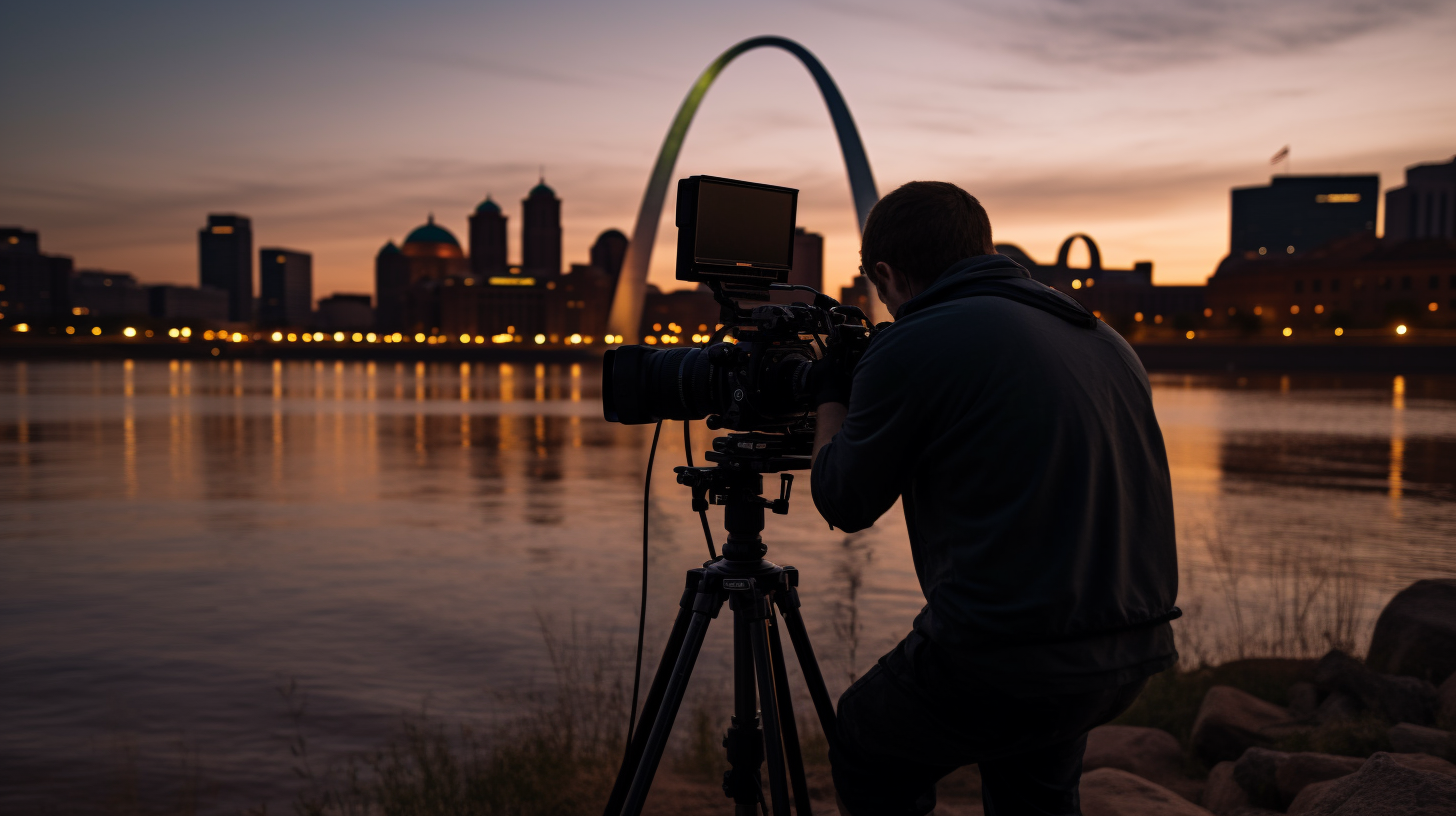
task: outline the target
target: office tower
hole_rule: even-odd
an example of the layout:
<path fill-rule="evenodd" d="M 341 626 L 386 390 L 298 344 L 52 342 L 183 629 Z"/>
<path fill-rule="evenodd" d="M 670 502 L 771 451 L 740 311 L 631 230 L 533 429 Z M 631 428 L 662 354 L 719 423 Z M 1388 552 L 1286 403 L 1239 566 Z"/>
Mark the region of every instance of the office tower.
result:
<path fill-rule="evenodd" d="M 302 327 L 310 322 L 312 315 L 312 259 L 310 254 L 281 248 L 261 248 L 259 253 L 260 300 L 258 317 L 260 325 Z"/>
<path fill-rule="evenodd" d="M 194 287 L 162 284 L 146 287 L 150 316 L 156 319 L 214 322 L 224 322 L 228 320 L 229 302 L 228 294 L 222 290 L 209 287 Z"/>
<path fill-rule="evenodd" d="M 1268 186 L 1236 188 L 1231 192 L 1232 205 L 1230 254 L 1237 257 L 1266 258 L 1303 253 L 1342 237 L 1375 230 L 1380 177 L 1373 175 L 1296 176 L 1274 176 Z"/>
<path fill-rule="evenodd" d="M 496 203 L 488 196 L 477 207 L 469 219 L 469 245 L 470 267 L 473 274 L 481 278 L 504 274 L 507 269 L 507 218 Z"/>
<path fill-rule="evenodd" d="M 590 265 L 602 270 L 608 274 L 614 286 L 620 273 L 629 242 L 627 237 L 618 229 L 608 229 L 599 235 L 590 250 Z"/>
<path fill-rule="evenodd" d="M 1438 164 L 1418 164 L 1406 168 L 1406 185 L 1387 192 L 1384 234 L 1385 239 L 1398 241 L 1433 238 L 1456 238 L 1456 157 L 1449 162 Z"/>
<path fill-rule="evenodd" d="M 223 289 L 229 293 L 229 320 L 235 322 L 251 322 L 253 317 L 252 235 L 250 219 L 233 214 L 209 214 L 207 226 L 199 231 L 199 254 L 200 286 Z"/>
<path fill-rule="evenodd" d="M 823 260 L 824 240 L 822 235 L 806 231 L 804 227 L 798 227 L 795 232 L 793 249 L 792 266 L 788 278 L 788 283 L 808 286 L 818 291 L 823 291 Z"/>
<path fill-rule="evenodd" d="M 562 255 L 561 202 L 542 179 L 523 201 L 522 266 L 528 273 L 554 275 L 559 275 L 562 268 Z"/>
<path fill-rule="evenodd" d="M 147 291 L 139 285 L 135 277 L 130 273 L 99 270 L 77 270 L 71 281 L 72 315 L 96 317 L 140 317 L 149 315 L 149 304 Z"/>
<path fill-rule="evenodd" d="M 410 259 L 401 253 L 400 249 L 391 240 L 377 254 L 375 262 L 375 298 L 378 305 L 376 312 L 376 327 L 382 332 L 404 331 L 408 327 L 406 303 L 410 282 Z"/>
<path fill-rule="evenodd" d="M 39 249 L 38 233 L 15 227 L 0 227 L 0 319 L 42 319 L 70 314 L 70 280 L 73 262 L 70 257 L 42 254 Z"/>

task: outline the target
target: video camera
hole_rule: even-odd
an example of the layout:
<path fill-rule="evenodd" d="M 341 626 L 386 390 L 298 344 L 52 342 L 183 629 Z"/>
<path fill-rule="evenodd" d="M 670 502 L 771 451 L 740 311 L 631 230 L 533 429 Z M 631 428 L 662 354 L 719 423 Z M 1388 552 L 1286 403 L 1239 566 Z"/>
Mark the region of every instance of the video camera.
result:
<path fill-rule="evenodd" d="M 786 434 L 792 439 L 811 439 L 815 423 L 809 374 L 816 361 L 832 353 L 842 355 L 849 366 L 863 353 L 875 328 L 859 308 L 845 305 L 806 286 L 786 284 L 792 262 L 798 190 L 710 176 L 695 176 L 679 180 L 675 222 L 679 232 L 676 279 L 707 285 L 721 308 L 720 327 L 703 347 L 659 349 L 626 345 L 606 352 L 603 371 L 603 400 L 605 419 L 624 424 L 650 424 L 664 419 L 683 420 L 706 418 L 709 428 Z M 767 299 L 774 290 L 799 290 L 811 294 L 810 303 L 743 305 Z"/>

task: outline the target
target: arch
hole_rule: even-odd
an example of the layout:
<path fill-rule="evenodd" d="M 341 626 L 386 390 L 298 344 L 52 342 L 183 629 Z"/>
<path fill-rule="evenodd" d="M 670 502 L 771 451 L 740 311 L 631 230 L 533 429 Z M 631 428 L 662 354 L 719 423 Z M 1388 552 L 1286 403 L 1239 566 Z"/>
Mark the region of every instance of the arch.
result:
<path fill-rule="evenodd" d="M 625 336 L 627 342 L 636 343 L 646 291 L 647 277 L 658 225 L 673 171 L 691 121 L 711 85 L 727 65 L 742 53 L 761 47 L 779 48 L 797 57 L 814 79 L 827 107 L 838 137 L 861 230 L 878 196 L 864 148 L 848 108 L 832 78 L 814 55 L 797 42 L 778 36 L 761 36 L 742 41 L 721 54 L 695 81 L 681 105 L 667 133 L 650 176 L 618 280 L 609 319 L 609 332 Z"/>
<path fill-rule="evenodd" d="M 1089 270 L 1102 270 L 1099 247 L 1089 235 L 1082 233 L 1077 233 L 1067 237 L 1060 246 L 1055 266 L 1063 268 L 1067 267 L 1071 246 L 1076 240 L 1081 239 L 1085 244 L 1089 253 Z"/>

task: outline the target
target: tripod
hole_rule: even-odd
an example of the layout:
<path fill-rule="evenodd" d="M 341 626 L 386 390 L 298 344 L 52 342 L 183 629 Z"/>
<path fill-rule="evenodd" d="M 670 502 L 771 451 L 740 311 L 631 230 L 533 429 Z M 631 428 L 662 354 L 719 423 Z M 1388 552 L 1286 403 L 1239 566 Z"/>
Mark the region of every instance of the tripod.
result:
<path fill-rule="evenodd" d="M 797 570 L 764 560 L 767 549 L 760 535 L 764 527 L 764 510 L 787 514 L 793 475 L 781 472 L 781 493 L 776 501 L 763 498 L 762 473 L 809 468 L 808 439 L 744 432 L 714 439 L 714 450 L 705 456 L 715 467 L 677 467 L 678 482 L 693 488 L 693 511 L 705 510 L 709 504 L 722 504 L 728 536 L 720 557 L 688 572 L 679 610 L 642 709 L 641 722 L 628 747 L 605 810 L 604 816 L 639 816 L 709 626 L 726 601 L 733 614 L 733 663 L 734 713 L 724 743 L 730 768 L 724 775 L 724 792 L 735 801 L 735 816 L 753 816 L 764 803 L 760 771 L 766 757 L 772 816 L 789 816 L 790 788 L 797 816 L 812 816 L 779 625 L 780 615 L 791 640 L 824 734 L 832 742 L 835 734 L 835 714 L 799 609 Z"/>

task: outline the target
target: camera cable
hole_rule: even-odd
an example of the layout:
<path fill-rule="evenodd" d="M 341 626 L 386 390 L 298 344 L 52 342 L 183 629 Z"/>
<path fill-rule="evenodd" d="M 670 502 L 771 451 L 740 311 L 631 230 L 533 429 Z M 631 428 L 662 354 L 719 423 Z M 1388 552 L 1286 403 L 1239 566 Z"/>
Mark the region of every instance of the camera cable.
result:
<path fill-rule="evenodd" d="M 706 508 L 698 511 L 711 561 L 717 560 L 718 556 L 716 552 L 710 525 L 707 516 Z M 684 445 L 686 456 L 686 463 L 688 467 L 694 467 L 693 460 L 691 430 L 691 420 L 683 420 Z"/>
<path fill-rule="evenodd" d="M 642 544 L 642 579 L 640 596 L 639 617 L 632 698 L 629 713 L 629 725 L 626 750 L 630 751 L 635 729 L 635 720 L 637 715 L 645 634 L 645 618 L 647 599 L 649 556 L 650 487 L 655 454 L 662 428 L 662 420 L 658 420 L 650 449 L 644 482 Z"/>

